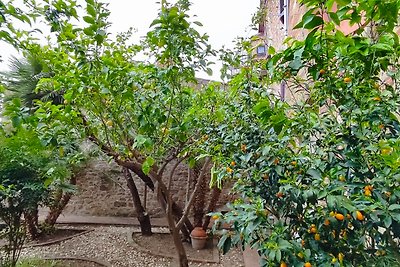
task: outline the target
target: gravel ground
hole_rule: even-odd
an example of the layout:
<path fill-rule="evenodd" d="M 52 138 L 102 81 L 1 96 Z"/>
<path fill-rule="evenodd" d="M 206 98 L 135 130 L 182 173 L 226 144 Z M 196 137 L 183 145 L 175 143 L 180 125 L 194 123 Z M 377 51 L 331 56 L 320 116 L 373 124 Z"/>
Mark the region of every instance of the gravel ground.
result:
<path fill-rule="evenodd" d="M 128 242 L 127 234 L 133 228 L 110 226 L 103 226 L 99 227 L 95 227 L 95 230 L 86 234 L 78 236 L 60 243 L 48 246 L 27 248 L 23 249 L 20 257 L 64 257 L 68 256 L 85 257 L 107 262 L 116 267 L 166 267 L 173 266 L 170 259 L 152 256 L 146 253 L 135 250 L 134 245 Z M 229 254 L 220 257 L 221 260 L 219 264 L 203 263 L 190 263 L 190 267 L 201 267 L 205 266 L 216 267 L 244 267 L 242 253 L 236 250 L 232 250 Z M 164 229 L 155 229 L 155 231 L 164 231 Z"/>

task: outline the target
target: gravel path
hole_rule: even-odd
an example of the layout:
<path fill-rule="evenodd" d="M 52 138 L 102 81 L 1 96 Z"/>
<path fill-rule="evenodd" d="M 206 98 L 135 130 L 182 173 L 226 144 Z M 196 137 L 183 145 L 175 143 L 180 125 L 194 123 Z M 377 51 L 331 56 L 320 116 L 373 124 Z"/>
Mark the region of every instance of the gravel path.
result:
<path fill-rule="evenodd" d="M 95 230 L 86 234 L 78 236 L 60 243 L 48 246 L 42 247 L 24 248 L 20 257 L 60 257 L 71 256 L 91 258 L 110 263 L 114 267 L 170 267 L 171 259 L 152 256 L 146 253 L 135 250 L 134 245 L 128 242 L 127 233 L 133 228 L 110 226 L 102 226 L 100 227 L 95 227 Z M 222 256 L 219 264 L 203 263 L 191 263 L 190 267 L 201 267 L 205 266 L 216 267 L 244 267 L 242 252 L 233 250 L 229 254 Z M 159 229 L 161 232 L 163 229 Z"/>

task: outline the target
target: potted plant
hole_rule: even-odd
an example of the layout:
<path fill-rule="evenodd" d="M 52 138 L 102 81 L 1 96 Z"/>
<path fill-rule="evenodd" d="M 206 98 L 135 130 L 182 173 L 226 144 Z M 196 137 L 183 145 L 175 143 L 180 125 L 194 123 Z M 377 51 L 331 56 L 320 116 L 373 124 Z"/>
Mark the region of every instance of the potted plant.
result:
<path fill-rule="evenodd" d="M 193 248 L 199 250 L 199 249 L 203 249 L 205 247 L 207 239 L 207 235 L 205 230 L 201 227 L 195 227 L 192 231 L 190 237 L 191 235 L 191 243 Z"/>

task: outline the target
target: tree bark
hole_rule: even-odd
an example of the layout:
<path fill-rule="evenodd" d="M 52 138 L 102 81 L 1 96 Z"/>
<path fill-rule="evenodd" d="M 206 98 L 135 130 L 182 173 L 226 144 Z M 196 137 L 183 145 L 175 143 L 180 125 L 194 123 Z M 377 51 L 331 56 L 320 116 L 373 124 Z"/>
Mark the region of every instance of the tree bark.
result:
<path fill-rule="evenodd" d="M 39 233 L 38 216 L 38 211 L 37 207 L 33 209 L 28 211 L 26 211 L 24 212 L 24 216 L 25 222 L 29 236 L 33 239 L 35 239 L 39 236 L 40 232 Z"/>
<path fill-rule="evenodd" d="M 69 192 L 63 193 L 61 190 L 59 197 L 56 197 L 55 203 L 49 207 L 51 209 L 50 210 L 45 219 L 44 223 L 47 228 L 49 226 L 53 228 L 58 218 L 61 214 L 69 202 L 73 194 L 73 192 Z M 70 179 L 69 183 L 72 185 L 76 185 L 76 176 L 73 174 Z"/>
<path fill-rule="evenodd" d="M 201 179 L 199 184 L 200 188 L 197 193 L 194 197 L 193 210 L 194 226 L 197 227 L 201 227 L 202 225 L 205 212 L 204 210 L 205 206 L 205 201 L 206 191 L 207 193 L 206 187 L 207 179 Z M 197 168 L 194 170 L 195 176 L 194 183 L 195 185 L 198 181 L 201 170 Z"/>
<path fill-rule="evenodd" d="M 222 191 L 218 187 L 214 187 L 212 190 L 211 197 L 209 204 L 207 208 L 206 214 L 209 214 L 210 212 L 214 212 L 218 201 L 220 197 Z M 202 227 L 205 231 L 208 227 L 210 222 L 211 217 L 207 215 L 202 226 Z"/>
<path fill-rule="evenodd" d="M 128 188 L 129 188 L 132 198 L 132 199 L 140 226 L 141 230 L 141 234 L 144 236 L 151 236 L 152 234 L 152 229 L 149 215 L 148 214 L 145 210 L 141 202 L 141 200 L 136 186 L 129 169 L 127 168 L 123 168 L 124 173 Z"/>

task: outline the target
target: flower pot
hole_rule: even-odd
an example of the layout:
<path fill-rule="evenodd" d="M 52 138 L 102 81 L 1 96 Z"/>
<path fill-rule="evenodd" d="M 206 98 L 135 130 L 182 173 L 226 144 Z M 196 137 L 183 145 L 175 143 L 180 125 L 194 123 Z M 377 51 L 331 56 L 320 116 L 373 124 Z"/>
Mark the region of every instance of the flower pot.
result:
<path fill-rule="evenodd" d="M 195 249 L 199 250 L 204 248 L 206 244 L 207 240 L 207 235 L 203 228 L 201 227 L 195 227 L 191 233 L 191 239 L 192 247 Z"/>

